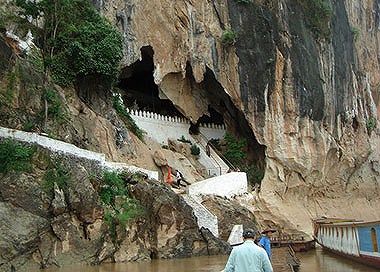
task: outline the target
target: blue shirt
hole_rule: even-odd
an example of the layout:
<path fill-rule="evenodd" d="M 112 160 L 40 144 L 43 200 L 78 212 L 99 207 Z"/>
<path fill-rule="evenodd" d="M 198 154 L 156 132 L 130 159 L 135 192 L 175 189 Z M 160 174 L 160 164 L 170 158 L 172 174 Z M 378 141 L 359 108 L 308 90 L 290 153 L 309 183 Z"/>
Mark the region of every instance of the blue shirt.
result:
<path fill-rule="evenodd" d="M 241 245 L 233 248 L 226 265 L 224 272 L 274 272 L 270 262 L 268 257 L 264 249 L 258 246 L 251 240 L 247 240 Z"/>
<path fill-rule="evenodd" d="M 259 242 L 259 245 L 263 246 L 263 247 L 267 253 L 267 254 L 270 260 L 271 258 L 271 246 L 270 239 L 268 237 L 264 236 L 263 236 Z"/>

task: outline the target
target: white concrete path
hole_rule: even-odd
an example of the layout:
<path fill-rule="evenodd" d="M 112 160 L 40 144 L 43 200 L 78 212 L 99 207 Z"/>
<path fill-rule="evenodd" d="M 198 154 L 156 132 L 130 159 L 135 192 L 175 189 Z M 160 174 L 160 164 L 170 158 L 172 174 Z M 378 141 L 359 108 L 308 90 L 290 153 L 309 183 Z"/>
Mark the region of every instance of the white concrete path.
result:
<path fill-rule="evenodd" d="M 76 146 L 68 143 L 37 134 L 37 133 L 21 131 L 19 130 L 0 127 L 0 138 L 17 140 L 23 142 L 40 146 L 49 150 L 55 153 L 62 153 L 76 157 L 90 160 L 95 161 L 103 168 L 115 171 L 123 171 L 121 170 L 132 172 L 142 172 L 148 175 L 148 177 L 154 179 L 158 180 L 158 172 L 145 169 L 134 166 L 129 165 L 125 163 L 110 162 L 105 160 L 105 154 L 101 153 L 94 152 L 76 147 Z"/>

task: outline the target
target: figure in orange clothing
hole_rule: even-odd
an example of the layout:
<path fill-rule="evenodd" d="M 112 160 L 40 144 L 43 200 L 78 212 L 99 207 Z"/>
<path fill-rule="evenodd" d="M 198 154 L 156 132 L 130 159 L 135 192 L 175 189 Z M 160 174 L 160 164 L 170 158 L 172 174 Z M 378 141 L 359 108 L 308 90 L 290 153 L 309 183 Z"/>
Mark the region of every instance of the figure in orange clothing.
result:
<path fill-rule="evenodd" d="M 168 171 L 168 175 L 166 180 L 164 181 L 168 183 L 172 183 L 171 174 L 171 167 L 167 166 Z"/>

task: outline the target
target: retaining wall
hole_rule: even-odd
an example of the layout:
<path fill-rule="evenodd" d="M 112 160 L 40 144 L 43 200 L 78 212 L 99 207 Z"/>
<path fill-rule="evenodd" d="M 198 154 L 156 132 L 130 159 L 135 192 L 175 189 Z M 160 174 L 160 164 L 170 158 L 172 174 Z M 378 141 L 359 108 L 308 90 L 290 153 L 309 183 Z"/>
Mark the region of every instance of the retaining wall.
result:
<path fill-rule="evenodd" d="M 123 163 L 109 162 L 105 160 L 105 154 L 101 153 L 94 152 L 76 147 L 76 146 L 65 142 L 53 139 L 31 132 L 20 131 L 18 130 L 0 127 L 0 138 L 8 139 L 12 139 L 18 141 L 36 145 L 49 150 L 55 153 L 63 153 L 64 155 L 92 161 L 98 164 L 103 168 L 115 171 L 123 170 L 131 172 L 142 172 L 148 175 L 148 177 L 154 179 L 158 180 L 158 172 L 136 167 Z"/>
<path fill-rule="evenodd" d="M 226 174 L 201 181 L 188 186 L 188 194 L 192 196 L 198 200 L 201 195 L 215 195 L 230 198 L 234 196 L 243 194 L 247 192 L 247 177 L 245 172 L 232 172 L 227 174 Z"/>

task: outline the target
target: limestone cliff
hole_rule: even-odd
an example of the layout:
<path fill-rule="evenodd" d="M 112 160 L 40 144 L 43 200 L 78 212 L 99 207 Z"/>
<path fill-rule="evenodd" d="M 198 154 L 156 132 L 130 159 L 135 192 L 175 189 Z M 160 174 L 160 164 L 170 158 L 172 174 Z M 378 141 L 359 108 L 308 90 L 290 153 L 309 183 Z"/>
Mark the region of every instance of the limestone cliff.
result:
<path fill-rule="evenodd" d="M 93 0 L 94 5 L 123 33 L 125 50 L 120 81 L 129 80 L 136 71 L 153 74 L 151 84 L 157 86 L 159 99 L 170 100 L 178 111 L 195 123 L 204 115 L 212 115 L 213 110 L 221 114 L 228 131 L 248 139 L 251 154 L 250 159 L 266 168 L 260 192 L 255 196 L 254 209 L 250 206 L 260 224 L 311 232 L 311 218 L 323 215 L 377 220 L 380 216 L 379 178 L 380 166 L 378 117 L 379 113 L 379 12 L 378 1 L 334 0 L 324 13 L 326 21 L 311 21 L 314 10 L 313 1 L 285 0 L 268 1 L 260 0 L 247 1 L 223 0 L 148 1 L 144 0 Z M 70 118 L 63 123 L 47 123 L 47 129 L 56 137 L 84 148 L 105 153 L 109 159 L 126 162 L 151 169 L 157 169 L 148 153 L 154 153 L 153 146 L 144 145 L 129 133 L 109 105 L 107 99 L 94 92 L 89 105 L 79 100 L 75 90 L 65 90 L 52 85 Z M 149 250 L 133 256 L 143 247 L 140 239 L 125 236 L 119 252 L 111 244 L 99 253 L 92 246 L 89 252 L 96 252 L 102 259 L 133 260 L 142 256 L 157 257 L 189 256 L 202 253 L 206 246 L 194 226 L 194 219 L 178 214 L 178 221 L 166 214 L 175 208 L 166 206 L 164 198 L 156 207 L 152 198 L 146 205 L 161 215 L 159 223 L 152 213 L 143 223 L 152 222 L 154 239 L 149 240 Z M 30 71 L 31 60 L 19 61 L 12 52 L 10 43 L 0 39 L 0 90 L 12 91 L 11 96 L 1 93 L 0 121 L 3 126 L 38 131 L 39 127 L 30 127 L 34 123 L 40 123 L 42 107 L 41 76 Z M 13 201 L 11 207 L 1 203 L 4 218 L 13 213 L 27 218 L 36 231 L 20 227 L 15 231 L 24 233 L 22 251 L 35 252 L 40 232 L 45 233 L 66 252 L 68 244 L 59 241 L 68 230 L 72 230 L 70 239 L 77 240 L 83 232 L 69 210 L 70 216 L 59 218 L 68 229 L 58 230 L 59 221 L 48 221 L 44 216 L 36 217 L 16 207 L 32 208 L 14 190 L 13 177 L 2 177 L 10 187 L 2 187 L 0 199 L 3 203 Z M 136 185 L 136 196 L 143 198 L 154 195 L 157 184 Z M 179 242 L 186 247 L 192 242 L 192 252 L 175 255 L 173 243 Z M 141 222 L 130 230 L 131 235 L 137 233 L 143 237 L 150 236 Z M 28 178 L 20 181 L 33 193 L 34 183 Z M 53 243 L 41 244 L 42 252 L 49 253 Z M 173 240 L 170 231 L 179 227 L 183 221 L 186 229 L 180 228 Z M 37 197 L 36 207 L 50 204 Z M 121 254 L 128 245 L 132 256 Z M 235 33 L 232 39 L 226 40 L 225 33 Z M 191 229 L 190 239 L 181 235 Z M 36 259 L 44 260 L 50 257 L 39 254 Z M 133 83 L 149 80 L 140 76 Z M 57 227 L 53 233 L 46 230 L 51 226 Z M 155 236 L 164 236 L 164 245 Z M 185 205 L 182 212 L 191 217 Z M 127 97 L 132 89 L 127 89 L 123 95 Z M 178 203 L 182 205 L 176 196 L 169 194 Z"/>
<path fill-rule="evenodd" d="M 202 114 L 207 114 L 210 106 L 222 113 L 228 130 L 249 138 L 254 159 L 266 162 L 265 175 L 257 201 L 263 212 L 255 214 L 263 224 L 276 224 L 280 227 L 301 229 L 311 232 L 311 218 L 324 215 L 368 219 L 379 218 L 379 132 L 377 122 L 379 111 L 379 9 L 377 1 L 369 0 L 359 2 L 349 0 L 324 1 L 321 15 L 316 13 L 315 1 L 280 0 L 274 1 L 253 1 L 249 2 L 220 0 L 200 1 L 149 1 L 116 0 L 112 1 L 94 1 L 99 10 L 119 27 L 125 38 L 124 74 L 127 78 L 128 68 L 141 57 L 141 47 L 150 46 L 153 52 L 154 81 L 159 87 L 160 97 L 170 99 L 178 110 L 195 123 Z M 237 35 L 235 43 L 223 44 L 223 33 L 230 28 Z M 321 17 L 322 22 L 317 21 L 313 16 Z"/>

